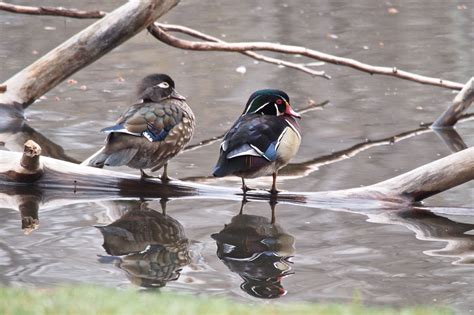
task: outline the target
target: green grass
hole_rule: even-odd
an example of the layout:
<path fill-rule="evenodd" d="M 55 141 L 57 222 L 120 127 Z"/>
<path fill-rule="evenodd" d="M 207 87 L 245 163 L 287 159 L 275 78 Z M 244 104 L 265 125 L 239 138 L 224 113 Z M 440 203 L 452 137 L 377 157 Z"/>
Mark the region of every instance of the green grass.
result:
<path fill-rule="evenodd" d="M 87 315 L 99 314 L 103 315 L 112 314 L 166 314 L 172 315 L 176 314 L 183 315 L 264 315 L 300 315 L 312 314 L 331 315 L 390 315 L 394 314 L 407 315 L 431 315 L 454 314 L 446 309 L 424 307 L 397 309 L 365 307 L 358 303 L 348 304 L 269 304 L 261 305 L 260 303 L 253 305 L 249 303 L 242 304 L 219 298 L 207 298 L 165 293 L 156 293 L 117 290 L 92 287 L 67 287 L 52 289 L 34 289 L 0 288 L 0 314 L 5 315 L 17 314 L 26 315 L 82 314 Z"/>

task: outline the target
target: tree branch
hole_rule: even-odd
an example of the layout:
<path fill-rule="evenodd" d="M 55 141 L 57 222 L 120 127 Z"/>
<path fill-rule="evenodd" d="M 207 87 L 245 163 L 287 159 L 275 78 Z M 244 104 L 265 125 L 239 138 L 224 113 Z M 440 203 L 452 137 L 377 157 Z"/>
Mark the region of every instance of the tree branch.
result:
<path fill-rule="evenodd" d="M 130 1 L 74 36 L 39 59 L 35 62 L 6 81 L 6 92 L 0 94 L 0 103 L 8 106 L 15 105 L 23 109 L 27 107 L 37 98 L 51 89 L 67 77 L 96 60 L 134 35 L 152 23 L 159 17 L 167 12 L 177 4 L 179 0 L 147 0 L 145 1 Z"/>
<path fill-rule="evenodd" d="M 332 78 L 323 71 L 316 71 L 309 68 L 303 65 L 290 62 L 275 58 L 269 57 L 250 51 L 241 51 L 240 53 L 254 59 L 272 64 L 281 65 L 286 67 L 291 68 L 304 72 L 313 76 L 319 76 L 328 79 Z M 159 23 L 155 23 L 155 25 L 165 31 L 170 32 L 170 31 L 183 33 L 191 36 L 212 42 L 216 42 L 224 44 L 227 44 L 227 42 L 212 36 L 203 33 L 188 27 L 183 26 L 179 25 L 175 25 Z M 185 48 L 183 47 L 177 47 L 180 48 Z"/>
<path fill-rule="evenodd" d="M 369 65 L 353 59 L 340 57 L 299 46 L 288 45 L 264 42 L 242 42 L 232 43 L 210 42 L 199 42 L 180 39 L 171 35 L 155 24 L 148 27 L 149 32 L 159 40 L 173 47 L 189 50 L 208 51 L 229 51 L 233 52 L 252 51 L 270 51 L 295 55 L 301 55 L 313 59 L 333 64 L 345 66 L 352 68 L 371 74 L 375 74 L 391 76 L 423 84 L 437 86 L 456 90 L 460 90 L 464 85 L 460 83 L 420 75 L 400 70 L 395 67 L 385 67 Z"/>
<path fill-rule="evenodd" d="M 227 51 L 243 53 L 249 56 L 249 52 L 257 50 L 262 50 L 278 52 L 288 54 L 296 54 L 305 56 L 310 58 L 337 65 L 347 66 L 370 74 L 377 74 L 395 77 L 423 84 L 437 86 L 457 90 L 461 90 L 464 85 L 460 83 L 431 77 L 424 76 L 400 70 L 395 67 L 385 67 L 369 65 L 353 59 L 340 57 L 335 56 L 303 47 L 261 42 L 226 43 L 216 38 L 189 28 L 183 26 L 156 24 L 151 26 L 149 30 L 155 37 L 171 46 L 183 49 L 209 51 Z M 289 62 L 260 55 L 254 53 L 252 57 L 267 62 L 279 64 L 312 74 L 317 73 L 303 65 L 293 64 Z M 171 31 L 176 31 L 185 33 L 189 35 L 207 40 L 209 42 L 197 42 L 179 39 L 165 32 L 166 26 Z M 68 9 L 77 15 L 72 14 L 68 17 L 78 17 L 86 15 L 81 11 Z M 60 10 L 55 11 L 50 9 L 50 15 L 65 16 Z M 16 13 L 24 13 L 15 10 L 15 6 L 9 5 L 8 11 Z M 31 12 L 39 11 L 34 7 L 29 7 Z M 0 10 L 5 9 L 5 2 L 0 2 L 4 7 L 0 6 Z"/>
<path fill-rule="evenodd" d="M 69 9 L 61 7 L 37 7 L 18 5 L 9 4 L 4 2 L 0 2 L 0 10 L 6 11 L 14 13 L 18 13 L 32 15 L 42 15 L 61 16 L 81 19 L 100 18 L 104 17 L 107 13 L 103 11 L 84 11 L 76 9 Z"/>
<path fill-rule="evenodd" d="M 113 195 L 133 197 L 158 198 L 168 198 L 190 196 L 195 196 L 224 199 L 235 198 L 242 195 L 241 189 L 205 185 L 174 180 L 166 184 L 155 178 L 144 181 L 140 176 L 83 166 L 42 156 L 40 162 L 42 166 L 38 174 L 29 172 L 27 180 L 17 177 L 22 174 L 18 170 L 22 157 L 22 153 L 12 152 L 4 152 L 0 157 L 0 186 L 5 188 L 16 186 L 28 188 L 24 185 L 33 185 L 27 189 L 44 189 L 56 191 L 59 196 L 65 197 L 70 193 L 74 196 Z M 474 179 L 474 148 L 469 148 L 423 166 L 404 174 L 370 186 L 335 191 L 290 193 L 280 193 L 276 196 L 261 190 L 247 192 L 246 197 L 250 199 L 276 199 L 280 201 L 285 201 L 307 203 L 324 203 L 327 207 L 332 202 L 340 207 L 342 203 L 346 207 L 369 207 L 371 202 L 376 202 L 370 206 L 377 208 L 405 206 Z"/>
<path fill-rule="evenodd" d="M 346 149 L 340 150 L 327 155 L 319 156 L 303 162 L 297 163 L 291 163 L 279 170 L 278 174 L 280 179 L 286 178 L 291 179 L 306 177 L 318 170 L 322 166 L 328 165 L 349 159 L 360 153 L 375 147 L 389 145 L 417 136 L 436 131 L 430 128 L 430 124 L 415 129 L 407 131 L 391 136 L 374 140 L 368 140 L 354 145 Z M 466 146 L 457 132 L 453 129 L 451 134 L 445 136 L 443 140 L 452 152 L 456 152 L 466 148 Z M 207 183 L 213 181 L 218 181 L 217 178 L 210 176 L 196 176 L 183 178 L 181 180 Z M 466 114 L 461 117 L 459 122 L 471 121 L 474 120 L 474 114 Z M 208 145 L 216 141 L 214 138 L 204 140 L 202 146 Z M 198 149 L 201 145 L 197 145 L 191 146 L 193 150 Z"/>
<path fill-rule="evenodd" d="M 460 92 L 456 96 L 453 101 L 451 106 L 437 118 L 437 120 L 433 123 L 432 128 L 446 128 L 453 127 L 459 119 L 464 111 L 469 107 L 474 100 L 474 77 L 472 77 L 464 86 Z"/>

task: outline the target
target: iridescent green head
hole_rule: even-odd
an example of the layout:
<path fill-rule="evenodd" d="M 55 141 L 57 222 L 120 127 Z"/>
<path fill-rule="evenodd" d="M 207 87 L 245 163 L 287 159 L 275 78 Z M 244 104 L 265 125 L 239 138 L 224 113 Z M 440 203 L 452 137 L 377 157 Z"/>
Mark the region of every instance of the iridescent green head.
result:
<path fill-rule="evenodd" d="M 246 105 L 244 110 L 243 115 L 250 114 L 272 115 L 276 116 L 285 115 L 289 115 L 297 118 L 301 118 L 301 116 L 291 108 L 290 103 L 289 96 L 284 92 L 280 90 L 272 89 L 263 89 L 255 92 L 251 95 Z"/>

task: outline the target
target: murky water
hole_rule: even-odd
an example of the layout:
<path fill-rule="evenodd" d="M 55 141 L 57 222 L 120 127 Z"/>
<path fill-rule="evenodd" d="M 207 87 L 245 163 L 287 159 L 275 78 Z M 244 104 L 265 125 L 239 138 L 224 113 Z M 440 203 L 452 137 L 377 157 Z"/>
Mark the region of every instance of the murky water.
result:
<path fill-rule="evenodd" d="M 356 297 L 369 304 L 407 305 L 418 304 L 443 304 L 465 313 L 473 311 L 474 216 L 456 207 L 474 208 L 474 183 L 469 183 L 428 199 L 425 203 L 434 212 L 410 209 L 366 215 L 283 204 L 276 205 L 276 225 L 272 225 L 270 204 L 250 202 L 240 216 L 240 201 L 176 199 L 169 202 L 164 215 L 159 202 L 117 201 L 88 202 L 43 208 L 39 212 L 40 227 L 26 236 L 22 230 L 19 210 L 3 204 L 0 215 L 0 284 L 15 286 L 47 286 L 62 283 L 100 284 L 115 287 L 162 287 L 166 290 L 224 296 L 243 301 L 261 302 L 265 298 L 280 297 L 279 302 L 300 301 L 349 301 Z M 330 81 L 311 77 L 293 70 L 260 63 L 239 54 L 188 52 L 165 46 L 144 32 L 72 77 L 78 84 L 63 83 L 27 110 L 28 126 L 3 129 L 0 138 L 4 149 L 19 151 L 26 138 L 45 136 L 51 141 L 48 151 L 67 159 L 54 144 L 63 146 L 66 156 L 82 161 L 102 144 L 103 136 L 97 131 L 111 124 L 130 102 L 134 82 L 150 72 L 166 72 L 174 78 L 179 92 L 187 96 L 199 123 L 193 143 L 222 134 L 240 113 L 247 98 L 254 90 L 265 87 L 281 88 L 289 93 L 294 107 L 303 108 L 310 99 L 316 102 L 331 101 L 324 109 L 307 112 L 302 119 L 303 141 L 293 169 L 280 178 L 280 188 L 295 191 L 315 191 L 348 188 L 375 183 L 449 154 L 450 148 L 433 132 L 424 132 L 391 145 L 379 140 L 418 128 L 420 122 L 432 122 L 454 98 L 452 91 L 384 77 L 371 76 L 350 69 L 329 65 L 319 66 L 334 78 Z M 272 1 L 229 1 L 217 3 L 184 2 L 161 20 L 171 23 L 184 24 L 230 41 L 270 41 L 300 45 L 378 65 L 384 65 L 459 82 L 467 81 L 473 70 L 473 5 L 467 2 L 423 1 L 384 2 L 369 0 L 353 3 L 345 1 L 288 2 Z M 53 17 L 34 17 L 0 13 L 0 81 L 4 80 L 92 22 Z M 211 180 L 207 178 L 217 157 L 218 143 L 181 154 L 170 163 L 170 176 L 228 186 L 239 185 L 238 179 Z M 349 148 L 368 139 L 375 140 L 374 145 L 350 158 L 322 166 L 307 161 Z M 468 146 L 474 145 L 474 125 L 471 120 L 458 124 L 457 131 Z M 112 10 L 121 1 L 111 1 L 99 7 L 92 1 L 81 1 L 81 8 Z M 80 6 L 72 1 L 42 1 L 46 5 Z M 271 182 L 266 178 L 250 181 L 251 185 L 264 188 Z M 286 56 L 289 61 L 306 62 L 302 57 Z M 244 75 L 235 70 L 240 66 L 247 67 Z M 396 8 L 398 13 L 389 15 L 389 8 Z M 137 173 L 127 168 L 120 168 L 124 172 Z"/>

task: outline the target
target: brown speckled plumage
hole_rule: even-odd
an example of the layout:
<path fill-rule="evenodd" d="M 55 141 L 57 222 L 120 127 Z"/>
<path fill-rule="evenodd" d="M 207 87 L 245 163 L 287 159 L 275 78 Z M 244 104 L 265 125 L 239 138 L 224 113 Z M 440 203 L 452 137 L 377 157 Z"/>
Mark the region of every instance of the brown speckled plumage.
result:
<path fill-rule="evenodd" d="M 178 154 L 191 139 L 195 128 L 195 116 L 183 97 L 176 93 L 172 79 L 165 75 L 151 75 L 142 80 L 138 90 L 139 102 L 130 106 L 121 116 L 113 127 L 103 129 L 108 135 L 105 146 L 98 152 L 82 163 L 96 167 L 126 165 L 133 168 L 157 170 L 165 166 L 169 160 Z M 164 177 L 166 172 L 165 168 Z"/>

